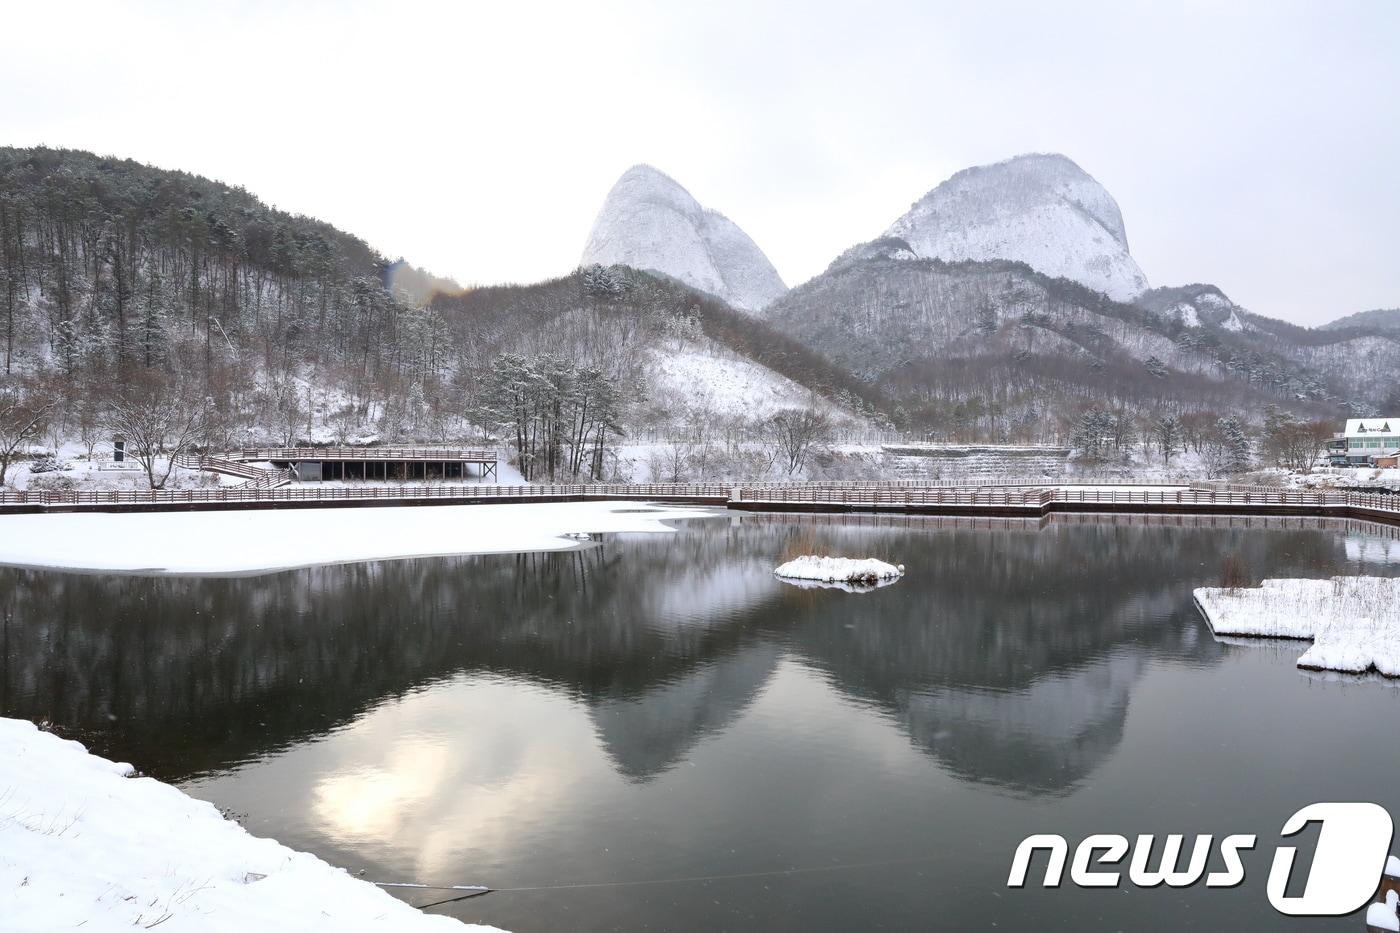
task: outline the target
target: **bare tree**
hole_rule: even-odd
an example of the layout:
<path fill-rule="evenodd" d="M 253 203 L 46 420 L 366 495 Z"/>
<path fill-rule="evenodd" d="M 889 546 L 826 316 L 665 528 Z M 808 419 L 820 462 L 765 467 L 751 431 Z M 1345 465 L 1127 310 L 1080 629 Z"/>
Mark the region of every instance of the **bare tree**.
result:
<path fill-rule="evenodd" d="M 182 391 L 175 384 L 154 379 L 135 386 L 111 403 L 107 422 L 113 432 L 124 436 L 130 453 L 144 467 L 151 489 L 162 489 L 173 472 L 178 459 L 204 434 L 208 407 L 206 400 Z"/>
<path fill-rule="evenodd" d="M 1278 465 L 1295 472 L 1307 472 L 1321 454 L 1332 433 L 1331 425 L 1323 421 L 1302 421 L 1290 413 L 1275 410 L 1266 413 L 1264 443 L 1265 454 L 1272 456 Z"/>
<path fill-rule="evenodd" d="M 45 426 L 45 419 L 53 405 L 39 402 L 32 392 L 26 391 L 17 385 L 12 384 L 7 386 L 0 386 L 0 487 L 4 484 L 8 468 L 16 452 L 25 441 L 40 435 Z"/>
<path fill-rule="evenodd" d="M 830 433 L 830 421 L 824 413 L 811 409 L 784 409 L 771 416 L 766 423 L 767 432 L 785 464 L 787 474 L 792 475 L 800 470 L 812 448 L 827 439 Z"/>
<path fill-rule="evenodd" d="M 1181 422 L 1176 416 L 1167 415 L 1155 420 L 1152 425 L 1152 430 L 1162 454 L 1164 466 L 1169 465 L 1171 457 L 1178 451 L 1181 445 Z"/>

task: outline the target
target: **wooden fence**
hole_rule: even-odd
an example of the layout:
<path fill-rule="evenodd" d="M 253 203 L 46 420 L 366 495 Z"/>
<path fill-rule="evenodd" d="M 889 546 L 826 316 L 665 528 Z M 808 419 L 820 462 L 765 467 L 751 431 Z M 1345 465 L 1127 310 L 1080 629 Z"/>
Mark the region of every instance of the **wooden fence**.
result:
<path fill-rule="evenodd" d="M 805 484 L 732 486 L 725 484 L 565 484 L 517 485 L 439 484 L 347 487 L 296 486 L 272 488 L 262 482 L 229 487 L 180 490 L 41 490 L 0 492 L 0 512 L 91 509 L 159 509 L 418 504 L 461 504 L 500 501 L 619 499 L 685 502 L 752 510 L 920 511 L 927 512 L 1044 515 L 1052 511 L 1225 511 L 1378 517 L 1386 521 L 1400 520 L 1400 496 L 1332 491 L 1305 491 L 1259 487 L 1243 489 L 1151 489 L 1100 486 L 1081 488 L 951 487 L 884 484 Z"/>
<path fill-rule="evenodd" d="M 242 460 L 267 461 L 366 460 L 442 461 L 480 463 L 485 462 L 496 463 L 499 454 L 495 449 L 477 448 L 382 447 L 284 447 L 280 448 L 244 448 L 229 456 L 236 456 Z"/>
<path fill-rule="evenodd" d="M 176 465 L 189 469 L 226 474 L 246 479 L 250 485 L 260 488 L 269 489 L 287 485 L 294 479 L 293 471 L 284 469 L 268 469 L 234 460 L 207 455 L 194 456 L 184 455 L 175 458 Z"/>

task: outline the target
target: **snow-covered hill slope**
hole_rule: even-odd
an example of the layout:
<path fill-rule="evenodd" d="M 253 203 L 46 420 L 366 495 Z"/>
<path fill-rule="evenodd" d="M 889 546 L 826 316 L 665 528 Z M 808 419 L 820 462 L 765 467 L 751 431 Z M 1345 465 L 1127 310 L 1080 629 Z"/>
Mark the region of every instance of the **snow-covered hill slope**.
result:
<path fill-rule="evenodd" d="M 595 221 L 579 264 L 624 265 L 662 273 L 717 296 L 736 308 L 757 312 L 786 291 L 786 286 L 766 256 L 742 229 L 718 212 L 702 207 L 685 188 L 663 173 L 647 165 L 636 165 L 624 173 L 608 194 Z"/>
<path fill-rule="evenodd" d="M 1016 259 L 1047 275 L 1071 279 L 1124 302 L 1149 288 L 1146 278 L 1130 254 L 1121 213 L 1115 200 L 1102 186 L 1067 157 L 1055 154 L 1028 154 L 990 165 L 961 170 L 924 196 L 888 229 L 884 236 L 904 241 L 918 257 L 951 260 Z"/>
<path fill-rule="evenodd" d="M 1373 330 L 1400 331 L 1400 308 L 1369 310 L 1348 315 L 1323 325 L 1322 329 L 1331 330 L 1353 328 L 1367 328 Z"/>
<path fill-rule="evenodd" d="M 765 417 L 785 408 L 820 407 L 842 423 L 856 419 L 833 403 L 818 397 L 808 388 L 758 363 L 703 338 L 680 347 L 669 346 L 653 348 L 648 367 L 649 396 L 654 403 L 672 410 L 700 409 L 726 416 Z"/>

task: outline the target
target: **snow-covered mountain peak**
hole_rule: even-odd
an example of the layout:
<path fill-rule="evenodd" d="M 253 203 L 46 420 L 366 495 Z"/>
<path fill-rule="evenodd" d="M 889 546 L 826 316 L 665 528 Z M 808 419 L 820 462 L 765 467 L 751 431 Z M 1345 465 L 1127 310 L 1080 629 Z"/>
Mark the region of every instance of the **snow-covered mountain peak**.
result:
<path fill-rule="evenodd" d="M 1116 201 L 1101 185 L 1066 156 L 1055 154 L 1027 154 L 994 164 L 959 171 L 915 203 L 884 235 L 904 239 L 919 257 L 952 260 L 1018 259 L 1045 274 L 1072 279 L 1117 299 L 1127 301 L 1148 288 L 1148 282 L 1130 253 L 1122 217 Z"/>
<path fill-rule="evenodd" d="M 663 273 L 715 295 L 739 309 L 758 311 L 788 289 L 763 252 L 739 227 L 723 215 L 700 205 L 681 184 L 652 166 L 640 164 L 625 171 L 607 195 L 584 248 L 580 264 L 625 265 Z"/>

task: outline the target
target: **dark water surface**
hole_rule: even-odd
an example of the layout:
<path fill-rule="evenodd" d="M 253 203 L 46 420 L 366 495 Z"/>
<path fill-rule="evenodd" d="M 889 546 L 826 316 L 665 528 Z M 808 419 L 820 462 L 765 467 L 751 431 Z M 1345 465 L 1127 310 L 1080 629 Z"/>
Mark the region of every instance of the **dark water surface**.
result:
<path fill-rule="evenodd" d="M 1374 800 L 1400 816 L 1400 690 L 1386 683 L 1309 676 L 1295 669 L 1299 643 L 1219 644 L 1196 614 L 1190 589 L 1219 582 L 1225 559 L 1236 554 L 1252 577 L 1400 572 L 1400 541 L 1375 526 L 1315 520 L 1066 516 L 1049 522 L 725 515 L 686 523 L 677 535 L 619 535 L 583 552 L 374 562 L 239 578 L 154 578 L 0 569 L 0 708 L 4 715 L 50 720 L 94 747 L 239 814 L 247 828 L 376 879 L 516 888 L 434 910 L 524 933 L 571 930 L 1363 930 L 1362 918 L 1288 921 L 1272 912 L 1264 888 L 1279 826 L 1298 807 L 1319 800 Z M 1010 857 L 1023 836 L 1047 831 L 1078 840 L 1091 833 L 1258 833 L 1238 890 L 1007 890 Z M 779 558 L 805 552 L 884 557 L 909 566 L 905 580 L 869 594 L 800 590 L 770 576 Z"/>

